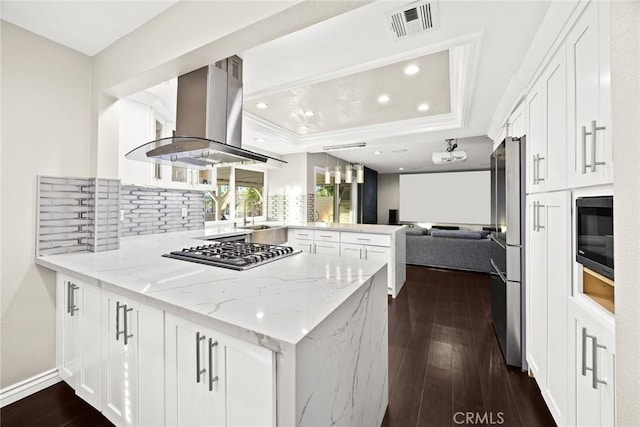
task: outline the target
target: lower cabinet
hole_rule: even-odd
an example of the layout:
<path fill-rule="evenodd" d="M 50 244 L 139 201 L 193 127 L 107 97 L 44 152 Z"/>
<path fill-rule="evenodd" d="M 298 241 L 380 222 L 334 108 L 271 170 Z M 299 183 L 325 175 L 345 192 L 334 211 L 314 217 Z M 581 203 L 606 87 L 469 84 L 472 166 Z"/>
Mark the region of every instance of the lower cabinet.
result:
<path fill-rule="evenodd" d="M 106 418 L 118 426 L 139 426 L 164 425 L 164 385 L 164 312 L 143 304 L 103 290 L 102 295 L 102 314 L 103 318 L 102 347 L 103 358 L 102 379 L 102 411 Z"/>
<path fill-rule="evenodd" d="M 167 400 L 166 409 L 168 426 L 276 426 L 275 387 L 275 357 L 272 351 L 250 344 L 178 317 L 166 314 L 166 362 Z"/>
<path fill-rule="evenodd" d="M 380 260 L 390 264 L 391 252 L 391 248 L 357 244 L 345 243 L 340 244 L 340 252 L 341 256 L 366 260 Z"/>
<path fill-rule="evenodd" d="M 598 313 L 599 308 L 588 308 L 589 302 L 579 301 L 575 298 L 571 298 L 570 303 L 569 323 L 570 327 L 572 352 L 571 357 L 571 416 L 568 425 L 579 427 L 588 426 L 612 426 L 616 425 L 615 408 L 615 330 L 612 319 L 608 319 Z"/>
<path fill-rule="evenodd" d="M 567 424 L 568 400 L 568 354 L 567 305 L 571 290 L 571 256 L 570 193 L 564 192 L 531 194 L 527 198 L 528 209 L 526 282 L 527 300 L 527 360 L 529 368 L 535 377 L 544 399 L 558 426 Z"/>
<path fill-rule="evenodd" d="M 99 410 L 101 409 L 101 354 L 100 327 L 101 323 L 100 312 L 100 288 L 63 274 L 57 274 L 57 305 L 56 309 L 57 325 L 56 354 L 58 371 L 61 378 L 71 386 L 81 398 Z"/>

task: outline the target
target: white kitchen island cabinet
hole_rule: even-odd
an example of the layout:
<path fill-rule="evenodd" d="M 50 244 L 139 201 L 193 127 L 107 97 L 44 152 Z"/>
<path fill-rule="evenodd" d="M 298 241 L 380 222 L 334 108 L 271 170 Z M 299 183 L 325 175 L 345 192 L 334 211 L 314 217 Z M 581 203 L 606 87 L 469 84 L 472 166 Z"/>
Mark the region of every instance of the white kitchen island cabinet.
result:
<path fill-rule="evenodd" d="M 101 381 L 95 387 L 101 394 L 101 411 L 117 426 L 139 425 L 276 426 L 380 426 L 388 404 L 387 262 L 298 253 L 242 272 L 162 257 L 173 250 L 194 245 L 194 239 L 202 239 L 202 231 L 150 236 L 139 236 L 123 239 L 119 250 L 94 253 L 64 254 L 36 257 L 37 264 L 57 271 L 62 283 L 58 299 L 61 315 L 66 311 L 63 277 L 67 275 L 87 283 L 98 297 L 99 326 L 94 351 L 98 355 Z M 61 377 L 73 371 L 75 356 L 70 352 L 70 363 L 59 364 Z M 58 337 L 63 338 L 69 322 L 58 324 Z M 63 349 L 64 339 L 57 344 Z"/>
<path fill-rule="evenodd" d="M 64 274 L 58 274 L 57 279 L 57 304 L 56 308 L 57 326 L 56 352 L 57 366 L 60 377 L 72 387 L 80 397 L 99 410 L 101 409 L 101 342 L 100 338 L 101 312 L 100 291 L 98 287 Z"/>
<path fill-rule="evenodd" d="M 118 426 L 147 426 L 164 425 L 164 412 L 157 409 L 164 406 L 164 316 L 162 311 L 115 293 L 102 290 L 102 297 L 102 357 L 103 361 L 102 374 L 102 412 L 112 422 Z"/>
<path fill-rule="evenodd" d="M 189 426 L 246 426 L 276 426 L 275 389 L 275 360 L 274 353 L 264 348 L 246 343 L 221 333 L 173 315 L 167 315 L 166 332 L 167 425 L 184 427 Z"/>
<path fill-rule="evenodd" d="M 371 224 L 347 224 L 305 223 L 303 224 L 288 225 L 288 236 L 289 240 L 287 244 L 306 253 L 346 257 L 364 260 L 378 260 L 388 263 L 388 294 L 395 298 L 400 291 L 406 280 L 406 231 L 404 226 L 375 225 Z"/>

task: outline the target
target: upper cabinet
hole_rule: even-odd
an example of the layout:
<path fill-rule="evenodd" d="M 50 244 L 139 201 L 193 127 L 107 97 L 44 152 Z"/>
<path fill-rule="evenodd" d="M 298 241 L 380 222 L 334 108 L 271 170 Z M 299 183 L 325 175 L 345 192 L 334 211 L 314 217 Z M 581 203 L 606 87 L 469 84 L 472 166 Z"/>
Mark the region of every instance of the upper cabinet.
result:
<path fill-rule="evenodd" d="M 520 137 L 524 136 L 526 132 L 525 119 L 525 109 L 524 104 L 521 103 L 514 111 L 509 117 L 507 122 L 508 136 L 515 137 Z"/>
<path fill-rule="evenodd" d="M 568 183 L 571 188 L 592 185 L 613 183 L 613 154 L 611 136 L 610 33 L 609 14 L 609 3 L 592 0 L 586 6 L 566 38 L 568 106 L 569 141 L 568 148 Z"/>
<path fill-rule="evenodd" d="M 567 115 L 567 103 L 566 56 L 563 44 L 549 62 L 540 77 L 527 95 L 525 103 L 527 112 L 526 116 L 527 150 L 527 193 L 556 190 L 566 188 Z"/>

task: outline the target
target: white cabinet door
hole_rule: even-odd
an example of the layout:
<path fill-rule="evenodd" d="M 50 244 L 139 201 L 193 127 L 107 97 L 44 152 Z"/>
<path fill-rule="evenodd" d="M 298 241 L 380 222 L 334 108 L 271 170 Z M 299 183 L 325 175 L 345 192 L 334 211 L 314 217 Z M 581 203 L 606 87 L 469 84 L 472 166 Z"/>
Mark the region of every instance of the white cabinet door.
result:
<path fill-rule="evenodd" d="M 275 426 L 275 360 L 272 352 L 264 348 L 244 342 L 172 315 L 166 315 L 167 426 Z"/>
<path fill-rule="evenodd" d="M 538 180 L 544 190 L 548 191 L 566 188 L 566 162 L 567 140 L 567 97 L 566 60 L 565 45 L 562 45 L 550 61 L 541 77 L 544 127 L 544 156 L 538 160 Z"/>
<path fill-rule="evenodd" d="M 73 388 L 76 389 L 76 379 L 75 374 L 77 370 L 77 334 L 79 318 L 75 311 L 71 312 L 72 303 L 71 300 L 71 278 L 61 274 L 57 274 L 56 305 L 56 314 L 57 320 L 56 335 L 56 364 L 60 377 Z"/>
<path fill-rule="evenodd" d="M 546 157 L 545 126 L 543 103 L 543 98 L 540 79 L 532 88 L 525 100 L 527 108 L 526 120 L 527 126 L 527 193 L 539 192 L 543 190 L 544 176 L 539 176 L 545 172 L 541 171 L 541 164 Z"/>
<path fill-rule="evenodd" d="M 391 248 L 365 245 L 363 247 L 364 255 L 364 259 L 371 260 L 378 260 L 386 262 L 388 264 L 390 263 L 391 253 Z"/>
<path fill-rule="evenodd" d="M 343 257 L 349 257 L 359 259 L 363 259 L 363 249 L 362 245 L 346 243 L 342 243 L 340 246 L 340 255 Z"/>
<path fill-rule="evenodd" d="M 544 231 L 545 241 L 545 265 L 546 301 L 541 310 L 546 307 L 546 321 L 547 329 L 546 346 L 547 352 L 545 390 L 549 407 L 558 425 L 567 424 L 568 400 L 568 345 L 569 337 L 567 327 L 568 311 L 567 307 L 571 289 L 571 257 L 570 196 L 568 192 L 545 193 L 542 201 L 544 208 L 544 219 L 546 223 Z"/>
<path fill-rule="evenodd" d="M 521 137 L 526 134 L 525 117 L 524 110 L 524 105 L 520 104 L 516 109 L 510 116 L 508 120 L 508 127 L 509 131 L 508 136 L 515 137 Z"/>
<path fill-rule="evenodd" d="M 314 253 L 323 255 L 340 256 L 340 244 L 331 242 L 319 241 L 314 242 Z"/>
<path fill-rule="evenodd" d="M 527 362 L 541 390 L 545 389 L 547 352 L 547 314 L 546 303 L 547 299 L 546 270 L 545 238 L 544 229 L 538 229 L 540 212 L 544 213 L 544 207 L 540 207 L 540 198 L 537 194 L 527 198 L 528 214 L 529 223 L 527 229 L 527 249 L 526 256 L 527 264 L 526 268 L 527 278 L 526 286 L 528 307 L 527 312 Z"/>
<path fill-rule="evenodd" d="M 613 154 L 611 136 L 610 64 L 609 3 L 591 0 L 584 9 L 580 17 L 568 35 L 566 42 L 567 49 L 568 119 L 569 126 L 568 181 L 570 187 L 612 183 L 613 176 Z"/>
<path fill-rule="evenodd" d="M 560 425 L 567 424 L 568 400 L 568 383 L 567 368 L 569 363 L 568 346 L 569 336 L 567 330 L 567 307 L 571 286 L 570 269 L 571 265 L 570 202 L 570 194 L 565 192 L 535 194 L 528 197 L 528 211 L 529 225 L 527 229 L 527 300 L 528 304 L 527 325 L 527 359 L 545 400 L 556 422 Z"/>
<path fill-rule="evenodd" d="M 58 320 L 57 333 L 57 364 L 60 376 L 73 388 L 79 396 L 99 410 L 101 406 L 101 388 L 100 297 L 100 289 L 96 286 L 88 284 L 69 276 L 58 274 L 57 279 L 57 316 Z"/>
<path fill-rule="evenodd" d="M 226 426 L 225 397 L 225 375 L 221 375 L 224 370 L 224 355 L 221 355 L 220 343 L 211 331 L 186 320 L 167 314 L 166 319 L 166 340 L 167 426 Z"/>
<path fill-rule="evenodd" d="M 295 249 L 300 250 L 306 253 L 314 253 L 313 250 L 313 241 L 309 240 L 302 240 L 296 239 L 289 242 Z"/>
<path fill-rule="evenodd" d="M 164 412 L 157 409 L 164 407 L 164 312 L 108 292 L 102 291 L 103 345 L 103 376 L 102 385 L 103 389 L 102 408 L 103 413 L 110 421 L 119 426 L 164 425 Z"/>
<path fill-rule="evenodd" d="M 596 308 L 594 303 L 585 303 L 582 296 L 577 298 L 571 298 L 569 302 L 569 323 L 572 342 L 571 343 L 573 353 L 570 375 L 570 395 L 572 410 L 568 425 L 579 427 L 586 426 L 615 426 L 615 332 L 614 321 L 610 315 L 603 315 L 601 308 Z"/>

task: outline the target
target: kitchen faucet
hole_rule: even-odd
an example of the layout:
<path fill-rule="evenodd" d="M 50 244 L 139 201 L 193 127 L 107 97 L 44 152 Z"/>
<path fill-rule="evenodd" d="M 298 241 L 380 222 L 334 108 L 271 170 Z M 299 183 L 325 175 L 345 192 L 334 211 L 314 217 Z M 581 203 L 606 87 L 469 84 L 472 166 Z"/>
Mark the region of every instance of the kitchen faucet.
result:
<path fill-rule="evenodd" d="M 243 222 L 243 226 L 246 226 L 248 222 L 247 219 L 247 206 L 248 202 L 251 202 L 252 210 L 253 211 L 255 207 L 255 203 L 250 199 L 245 199 L 244 202 Z M 256 216 L 252 215 L 251 220 L 252 225 L 255 225 L 255 217 Z"/>

